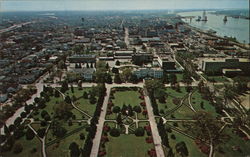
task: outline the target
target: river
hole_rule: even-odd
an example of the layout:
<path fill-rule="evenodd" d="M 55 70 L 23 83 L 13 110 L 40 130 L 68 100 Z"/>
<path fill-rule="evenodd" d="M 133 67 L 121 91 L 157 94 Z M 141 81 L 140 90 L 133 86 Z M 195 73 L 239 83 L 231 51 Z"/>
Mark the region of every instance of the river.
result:
<path fill-rule="evenodd" d="M 249 24 L 250 20 L 237 18 L 227 17 L 227 22 L 225 22 L 223 21 L 224 17 L 224 15 L 217 15 L 213 14 L 210 12 L 206 12 L 206 14 L 208 21 L 196 21 L 196 20 L 200 15 L 202 18 L 203 12 L 201 11 L 196 11 L 194 12 L 186 12 L 178 13 L 178 15 L 183 16 L 194 16 L 196 17 L 191 20 L 189 19 L 183 19 L 183 21 L 193 26 L 203 30 L 207 30 L 211 29 L 216 31 L 217 33 L 215 34 L 222 37 L 226 36 L 231 37 L 236 37 L 237 40 L 242 43 L 250 43 L 250 42 L 249 35 L 250 37 L 249 28 Z"/>

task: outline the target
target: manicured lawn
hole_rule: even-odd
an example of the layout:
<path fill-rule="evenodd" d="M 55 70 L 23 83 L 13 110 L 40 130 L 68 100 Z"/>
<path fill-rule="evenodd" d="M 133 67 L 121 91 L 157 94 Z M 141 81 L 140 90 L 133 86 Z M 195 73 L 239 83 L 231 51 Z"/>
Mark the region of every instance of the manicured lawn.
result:
<path fill-rule="evenodd" d="M 173 112 L 171 115 L 174 115 L 176 119 L 191 119 L 194 114 L 195 114 L 190 108 L 183 104 L 180 108 Z M 170 114 L 168 117 L 170 118 Z"/>
<path fill-rule="evenodd" d="M 140 120 L 144 120 L 148 119 L 148 115 L 145 116 L 141 113 L 138 114 L 138 119 Z"/>
<path fill-rule="evenodd" d="M 228 77 L 222 76 L 211 76 L 203 75 L 208 81 L 215 82 L 229 82 L 227 78 Z"/>
<path fill-rule="evenodd" d="M 183 79 L 183 74 L 176 74 L 177 80 L 177 82 L 181 82 Z"/>
<path fill-rule="evenodd" d="M 96 108 L 96 104 L 92 104 L 88 101 L 90 100 L 88 99 L 81 98 L 75 102 L 75 105 L 80 109 L 83 111 L 84 111 L 90 115 L 93 115 Z"/>
<path fill-rule="evenodd" d="M 41 151 L 41 143 L 37 137 L 35 137 L 31 140 L 26 140 L 26 136 L 21 137 L 18 141 L 17 139 L 15 143 L 19 143 L 22 144 L 23 148 L 23 151 L 20 153 L 16 154 L 13 152 L 13 148 L 11 151 L 3 153 L 0 153 L 0 156 L 7 157 L 42 157 L 41 153 L 40 149 Z M 36 152 L 31 152 L 34 147 L 36 150 Z"/>
<path fill-rule="evenodd" d="M 110 157 L 148 157 L 147 151 L 155 146 L 152 145 L 154 144 L 147 144 L 145 140 L 146 136 L 142 137 L 136 137 L 136 136 L 132 134 L 128 135 L 123 135 L 123 134 L 118 137 L 113 137 L 109 136 L 109 142 L 106 143 L 106 147 L 107 155 L 105 156 Z"/>
<path fill-rule="evenodd" d="M 48 156 L 54 157 L 58 156 L 59 157 L 66 157 L 70 156 L 70 154 L 69 147 L 72 142 L 76 142 L 79 146 L 79 148 L 82 148 L 84 144 L 85 139 L 86 139 L 87 133 L 84 128 L 83 130 L 82 128 L 82 130 L 69 136 L 64 139 L 63 139 L 58 143 L 54 143 L 56 144 L 51 145 L 46 149 L 47 151 Z M 86 138 L 83 140 L 81 140 L 79 135 L 81 134 L 79 133 L 84 133 L 85 137 Z"/>
<path fill-rule="evenodd" d="M 214 106 L 213 106 L 209 103 L 210 102 L 204 99 L 202 99 L 202 97 L 198 90 L 196 90 L 192 95 L 191 100 L 192 104 L 195 109 L 196 110 L 200 110 L 208 112 L 215 116 L 219 115 L 217 114 L 215 109 Z M 203 102 L 204 109 L 201 108 L 201 102 Z"/>
<path fill-rule="evenodd" d="M 140 122 L 138 123 L 139 127 L 145 128 L 143 127 L 149 125 L 149 122 Z"/>
<path fill-rule="evenodd" d="M 249 140 L 247 141 L 244 140 L 240 137 L 232 132 L 232 129 L 228 127 L 227 126 L 224 130 L 224 133 L 230 136 L 230 140 L 220 145 L 221 146 L 224 153 L 222 153 L 216 152 L 216 156 L 221 157 L 245 157 L 249 155 L 250 153 L 250 148 L 249 150 L 250 142 Z M 233 147 L 238 147 L 242 150 L 241 151 L 235 150 L 233 150 Z"/>
<path fill-rule="evenodd" d="M 74 88 L 74 92 L 73 94 L 70 87 L 69 89 L 66 93 L 72 97 L 73 95 L 78 99 L 74 102 L 77 107 L 80 107 L 78 108 L 86 112 L 90 115 L 93 115 L 96 107 L 96 104 L 91 104 L 89 101 L 89 99 L 84 99 L 83 97 L 83 93 L 86 92 L 88 93 L 91 89 L 92 88 L 83 88 L 83 90 L 79 90 L 78 88 Z"/>
<path fill-rule="evenodd" d="M 40 127 L 41 127 L 39 123 L 33 123 L 32 122 L 31 127 L 37 131 Z"/>
<path fill-rule="evenodd" d="M 180 92 L 178 92 L 175 90 L 171 88 L 166 88 L 166 90 L 165 90 L 167 94 L 168 95 L 166 99 L 166 103 L 161 103 L 157 100 L 156 100 L 157 102 L 159 111 L 162 111 L 163 109 L 164 113 L 165 114 L 161 113 L 160 113 L 162 116 L 165 115 L 166 112 L 176 107 L 176 106 L 178 106 L 173 103 L 173 99 L 176 98 L 182 99 L 187 93 L 185 88 L 181 87 L 180 90 Z"/>
<path fill-rule="evenodd" d="M 72 126 L 69 126 L 67 122 L 62 122 L 60 123 L 62 127 L 64 127 L 67 131 L 66 135 L 67 134 L 69 134 L 73 131 L 85 125 L 86 125 L 86 123 L 82 123 L 80 126 L 78 123 L 73 123 Z M 55 137 L 52 133 L 52 129 L 49 129 L 48 133 L 46 137 L 46 143 L 50 142 L 51 141 L 56 139 L 56 135 Z"/>
<path fill-rule="evenodd" d="M 116 91 L 114 94 L 114 99 L 112 100 L 115 106 L 118 106 L 122 107 L 123 105 L 124 104 L 129 105 L 129 103 L 132 107 L 135 106 L 140 105 L 141 101 L 142 102 L 144 101 L 140 99 L 139 98 L 140 95 L 138 91 Z"/>
<path fill-rule="evenodd" d="M 110 126 L 110 128 L 115 128 L 116 127 L 116 123 L 114 122 L 105 122 L 105 126 L 106 125 Z"/>
<path fill-rule="evenodd" d="M 180 87 L 180 92 L 177 91 L 171 88 L 166 88 L 166 92 L 168 96 L 170 96 L 180 98 L 184 97 L 187 93 L 185 88 L 184 87 Z"/>
<path fill-rule="evenodd" d="M 206 155 L 201 152 L 198 147 L 195 143 L 194 140 L 181 134 L 177 132 L 173 131 L 170 135 L 170 132 L 168 135 L 169 139 L 169 143 L 170 145 L 173 149 L 174 154 L 177 154 L 175 147 L 176 144 L 182 141 L 184 141 L 187 147 L 189 153 L 189 157 L 206 157 Z M 176 138 L 177 139 L 172 139 L 170 136 L 173 134 L 174 134 Z"/>

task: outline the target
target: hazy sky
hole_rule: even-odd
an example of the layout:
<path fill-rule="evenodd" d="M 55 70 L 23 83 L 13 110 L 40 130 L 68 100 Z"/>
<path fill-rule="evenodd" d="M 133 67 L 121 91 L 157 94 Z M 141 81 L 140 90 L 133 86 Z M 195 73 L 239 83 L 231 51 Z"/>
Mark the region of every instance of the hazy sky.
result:
<path fill-rule="evenodd" d="M 63 10 L 137 10 L 158 9 L 190 9 L 223 8 L 248 8 L 249 4 L 249 0 L 0 0 L 0 7 L 1 11 L 40 11 Z"/>

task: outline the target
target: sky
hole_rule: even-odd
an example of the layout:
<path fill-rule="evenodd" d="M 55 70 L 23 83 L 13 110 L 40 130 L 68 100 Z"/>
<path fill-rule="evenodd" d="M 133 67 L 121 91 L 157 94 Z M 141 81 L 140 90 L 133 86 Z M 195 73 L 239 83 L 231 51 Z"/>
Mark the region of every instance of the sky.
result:
<path fill-rule="evenodd" d="M 0 12 L 13 11 L 49 11 L 68 10 L 66 11 L 73 10 L 146 10 L 169 9 L 228 9 L 249 8 L 249 0 L 0 0 Z"/>

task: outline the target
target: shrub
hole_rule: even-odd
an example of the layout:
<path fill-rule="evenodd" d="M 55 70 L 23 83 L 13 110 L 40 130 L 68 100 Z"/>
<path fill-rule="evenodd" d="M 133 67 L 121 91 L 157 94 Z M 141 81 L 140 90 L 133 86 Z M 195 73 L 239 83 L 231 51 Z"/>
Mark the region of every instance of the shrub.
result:
<path fill-rule="evenodd" d="M 16 143 L 13 148 L 13 152 L 16 154 L 21 153 L 23 149 L 23 147 L 21 143 Z"/>
<path fill-rule="evenodd" d="M 138 136 L 144 136 L 145 132 L 145 130 L 141 127 L 137 128 L 135 131 L 135 135 Z"/>
<path fill-rule="evenodd" d="M 114 137 L 119 137 L 120 135 L 120 130 L 115 128 L 112 128 L 110 131 L 110 135 Z"/>

